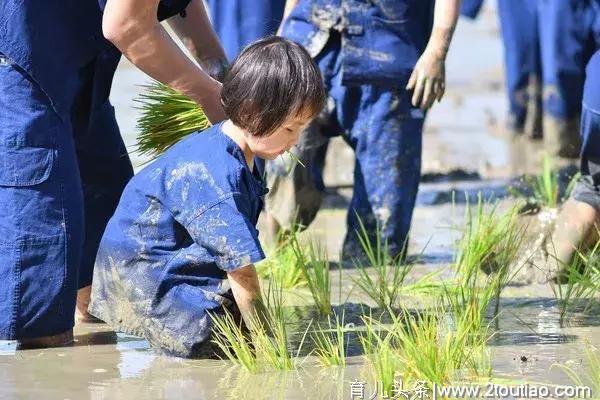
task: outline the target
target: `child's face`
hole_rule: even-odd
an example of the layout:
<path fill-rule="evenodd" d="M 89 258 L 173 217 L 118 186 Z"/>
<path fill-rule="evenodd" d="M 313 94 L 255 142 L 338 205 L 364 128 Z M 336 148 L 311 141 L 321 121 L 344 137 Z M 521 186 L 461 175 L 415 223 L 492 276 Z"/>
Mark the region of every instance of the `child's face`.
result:
<path fill-rule="evenodd" d="M 294 117 L 288 119 L 276 130 L 272 134 L 268 136 L 259 137 L 248 135 L 246 139 L 249 146 L 254 154 L 262 159 L 272 160 L 289 150 L 297 143 L 301 133 L 312 119 L 312 116 L 307 113 L 302 113 Z"/>

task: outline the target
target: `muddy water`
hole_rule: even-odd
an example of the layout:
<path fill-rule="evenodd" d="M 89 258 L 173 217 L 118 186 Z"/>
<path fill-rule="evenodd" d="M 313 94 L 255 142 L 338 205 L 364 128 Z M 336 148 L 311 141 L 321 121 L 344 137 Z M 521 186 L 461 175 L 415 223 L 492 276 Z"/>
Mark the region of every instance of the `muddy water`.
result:
<path fill-rule="evenodd" d="M 355 340 L 351 343 L 349 365 L 344 369 L 318 367 L 315 360 L 309 356 L 295 372 L 248 375 L 227 362 L 208 360 L 199 361 L 181 360 L 155 355 L 144 340 L 113 332 L 104 324 L 83 324 L 75 328 L 76 342 L 72 348 L 18 351 L 14 342 L 0 342 L 0 399 L 283 399 L 350 399 L 350 382 L 356 379 L 367 381 L 367 394 L 372 393 L 375 384 L 360 354 L 360 348 Z M 508 185 L 520 174 L 538 169 L 539 144 L 505 138 L 502 131 L 506 106 L 502 78 L 502 51 L 494 12 L 489 8 L 478 22 L 464 22 L 459 26 L 447 65 L 448 85 L 447 98 L 430 112 L 426 128 L 423 158 L 424 182 L 421 186 L 414 218 L 410 249 L 411 254 L 421 254 L 420 261 L 414 268 L 411 279 L 446 266 L 452 260 L 454 243 L 458 238 L 467 199 L 474 199 L 478 191 L 484 192 L 486 197 L 505 198 Z M 575 314 L 567 327 L 560 327 L 557 303 L 548 285 L 533 284 L 508 287 L 503 298 L 496 333 L 491 342 L 494 376 L 520 382 L 569 383 L 567 376 L 552 364 L 567 362 L 581 371 L 585 342 L 600 346 L 599 307 Z M 328 208 L 320 213 L 310 232 L 326 244 L 331 257 L 334 261 L 343 241 L 345 212 L 350 194 L 352 153 L 337 139 L 330 149 L 336 159 L 346 161 L 328 164 L 325 179 L 330 189 L 326 202 Z M 123 61 L 116 77 L 112 98 L 123 134 L 129 146 L 134 142 L 136 113 L 132 100 L 148 78 Z M 351 276 L 357 271 L 343 269 L 341 282 L 336 271 L 332 271 L 334 304 L 346 300 L 346 305 L 336 307 L 337 311 L 344 310 L 346 322 L 360 324 L 361 308 L 370 306 L 369 299 L 352 288 Z M 312 315 L 307 305 L 307 291 L 301 288 L 288 296 L 289 313 L 293 320 L 306 322 Z M 290 323 L 296 339 L 303 323 Z M 144 160 L 133 154 L 133 163 L 139 167 Z"/>

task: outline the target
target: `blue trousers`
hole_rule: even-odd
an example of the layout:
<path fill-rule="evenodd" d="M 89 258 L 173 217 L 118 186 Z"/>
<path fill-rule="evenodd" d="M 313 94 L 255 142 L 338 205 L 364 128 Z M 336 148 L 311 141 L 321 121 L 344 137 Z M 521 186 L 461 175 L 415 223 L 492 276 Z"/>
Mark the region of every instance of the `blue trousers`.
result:
<path fill-rule="evenodd" d="M 216 0 L 207 0 L 208 7 L 212 23 L 220 39 L 229 60 L 233 60 L 246 45 L 258 39 L 276 32 L 283 16 L 285 0 L 230 0 L 226 1 Z"/>
<path fill-rule="evenodd" d="M 59 115 L 44 92 L 27 73 L 4 56 L 0 56 L 0 179 L 0 304 L 0 339 L 24 339 L 60 333 L 72 328 L 77 289 L 90 284 L 98 243 L 107 222 L 115 208 L 123 188 L 133 173 L 114 115 L 114 109 L 107 100 L 113 73 L 119 58 L 114 49 L 100 55 L 76 75 L 64 80 L 66 86 L 77 87 L 69 115 Z"/>
<path fill-rule="evenodd" d="M 535 1 L 509 0 L 499 0 L 498 9 L 504 47 L 506 75 L 506 83 L 509 101 L 509 128 L 516 133 L 523 133 L 531 137 L 541 136 L 542 100 L 542 75 L 538 31 L 537 5 Z"/>
<path fill-rule="evenodd" d="M 581 176 L 574 189 L 572 195 L 574 199 L 588 204 L 600 210 L 600 51 L 599 49 L 591 59 L 587 67 L 585 87 L 582 105 L 581 131 L 582 145 L 580 160 L 581 161 L 580 168 Z"/>
<path fill-rule="evenodd" d="M 267 181 L 270 191 L 266 197 L 266 209 L 284 227 L 290 227 L 294 221 L 306 226 L 312 222 L 321 204 L 322 192 L 321 162 L 324 149 L 329 137 L 341 134 L 357 155 L 354 167 L 354 190 L 347 216 L 347 232 L 343 247 L 343 258 L 347 260 L 364 257 L 357 235 L 362 222 L 372 241 L 379 229 L 383 240 L 388 242 L 390 255 L 395 256 L 403 254 L 407 240 L 420 177 L 422 136 L 424 113 L 410 105 L 410 95 L 403 88 L 383 87 L 366 84 L 354 86 L 341 85 L 341 75 L 340 36 L 333 34 L 325 48 L 317 58 L 329 95 L 328 106 L 304 133 L 298 146 L 293 150 L 308 168 L 299 165 L 289 166 L 290 160 L 285 158 L 267 162 Z"/>
<path fill-rule="evenodd" d="M 582 96 L 585 77 L 585 68 L 592 55 L 600 45 L 600 7 L 596 0 L 538 0 L 538 13 L 542 54 L 544 126 L 544 145 L 550 153 L 568 157 L 576 157 L 579 153 L 580 142 L 579 138 Z"/>
<path fill-rule="evenodd" d="M 524 133 L 535 138 L 543 132 L 545 149 L 553 155 L 577 157 L 579 146 L 579 127 L 585 67 L 594 51 L 600 46 L 600 3 L 596 0 L 498 0 L 498 8 L 505 53 L 506 81 L 510 107 L 510 128 L 516 133 Z M 474 19 L 484 0 L 465 0 L 462 6 L 462 14 Z"/>

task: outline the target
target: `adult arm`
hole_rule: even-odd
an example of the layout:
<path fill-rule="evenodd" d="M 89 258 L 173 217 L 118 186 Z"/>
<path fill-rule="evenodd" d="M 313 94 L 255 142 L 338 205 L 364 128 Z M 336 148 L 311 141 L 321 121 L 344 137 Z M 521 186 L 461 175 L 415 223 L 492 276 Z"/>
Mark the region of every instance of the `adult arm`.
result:
<path fill-rule="evenodd" d="M 277 32 L 277 35 L 280 36 L 282 35 L 282 28 L 285 22 L 285 21 L 293 9 L 297 4 L 299 0 L 286 0 L 283 17 L 282 18 L 281 23 Z"/>
<path fill-rule="evenodd" d="M 185 46 L 200 65 L 210 76 L 218 80 L 222 80 L 228 64 L 226 55 L 217 35 L 213 29 L 202 0 L 192 0 L 186 9 L 186 16 L 184 17 L 177 15 L 167 20 L 170 26 L 181 40 Z"/>
<path fill-rule="evenodd" d="M 429 109 L 435 100 L 441 101 L 445 91 L 445 61 L 457 21 L 460 9 L 460 0 L 437 0 L 435 4 L 434 19 L 434 23 L 431 35 L 425 50 L 417 62 L 409 80 L 407 87 L 408 90 L 413 90 L 412 105 L 425 109 Z"/>
<path fill-rule="evenodd" d="M 225 118 L 220 102 L 220 83 L 212 78 L 190 59 L 184 53 L 171 38 L 164 28 L 156 18 L 159 0 L 108 0 L 105 8 L 102 26 L 104 36 L 110 41 L 135 65 L 150 76 L 189 97 L 202 106 L 211 122 L 217 122 Z"/>

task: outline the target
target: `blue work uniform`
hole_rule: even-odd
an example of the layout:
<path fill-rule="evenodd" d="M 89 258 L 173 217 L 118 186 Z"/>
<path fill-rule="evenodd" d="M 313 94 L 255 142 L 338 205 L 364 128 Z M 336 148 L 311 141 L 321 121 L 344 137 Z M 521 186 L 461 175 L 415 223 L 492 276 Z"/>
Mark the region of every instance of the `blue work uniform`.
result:
<path fill-rule="evenodd" d="M 504 49 L 505 70 L 506 78 L 506 89 L 508 93 L 509 107 L 508 129 L 513 134 L 524 134 L 529 137 L 540 137 L 542 133 L 542 71 L 540 51 L 540 43 L 538 31 L 538 0 L 498 0 L 498 13 Z M 484 0 L 464 0 L 461 6 L 461 14 L 470 18 L 474 18 L 478 15 Z"/>
<path fill-rule="evenodd" d="M 166 353 L 183 357 L 197 357 L 210 336 L 212 326 L 209 312 L 217 313 L 234 304 L 225 273 L 264 259 L 256 226 L 266 190 L 258 168 L 251 171 L 239 146 L 221 130 L 221 123 L 202 132 L 193 134 L 174 146 L 135 176 L 126 187 L 115 213 L 109 222 L 101 242 L 95 267 L 90 312 L 119 331 L 146 338 L 154 348 Z"/>
<path fill-rule="evenodd" d="M 551 153 L 569 157 L 577 157 L 579 148 L 579 125 L 581 114 L 581 106 L 586 65 L 594 53 L 600 46 L 600 0 L 538 0 L 540 28 L 544 97 L 544 145 Z"/>
<path fill-rule="evenodd" d="M 355 151 L 354 190 L 347 218 L 347 232 L 343 247 L 343 258 L 350 261 L 364 256 L 357 235 L 362 222 L 373 241 L 379 229 L 393 256 L 402 254 L 406 243 L 420 178 L 422 131 L 425 113 L 410 104 L 411 94 L 404 89 L 415 65 L 426 45 L 431 32 L 434 1 L 415 1 L 381 0 L 373 3 L 360 0 L 300 0 L 284 24 L 283 36 L 304 45 L 319 65 L 329 97 L 326 109 L 307 130 L 293 151 L 307 165 L 306 169 L 299 165 L 288 169 L 285 159 L 267 162 L 268 192 L 266 209 L 283 228 L 288 228 L 295 222 L 305 226 L 312 221 L 320 205 L 322 183 L 321 172 L 315 162 L 328 137 L 341 134 L 345 140 Z"/>
<path fill-rule="evenodd" d="M 282 19 L 286 0 L 206 0 L 213 26 L 219 37 L 229 60 L 233 60 L 246 45 L 260 38 L 276 33 Z"/>
<path fill-rule="evenodd" d="M 133 173 L 126 149 L 121 138 L 109 97 L 112 78 L 120 57 L 119 51 L 101 36 L 102 4 L 95 0 L 31 0 L 0 2 L 0 137 L 0 286 L 0 339 L 22 339 L 56 334 L 67 331 L 73 324 L 77 288 L 90 285 L 98 243 L 107 222 L 115 208 L 123 188 Z M 165 18 L 184 9 L 189 0 L 164 0 L 159 9 L 159 18 Z"/>
<path fill-rule="evenodd" d="M 582 106 L 581 131 L 582 142 L 581 157 L 581 164 L 580 168 L 581 176 L 574 189 L 572 195 L 574 199 L 588 204 L 600 210 L 600 50 L 598 50 L 588 63 L 586 70 L 586 79 L 584 87 Z"/>

